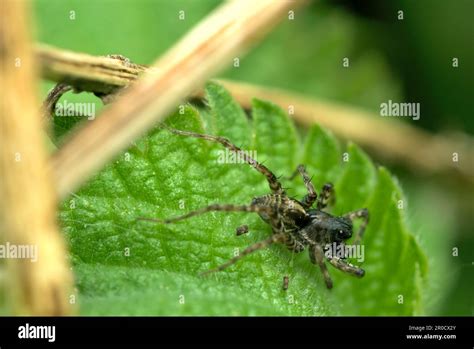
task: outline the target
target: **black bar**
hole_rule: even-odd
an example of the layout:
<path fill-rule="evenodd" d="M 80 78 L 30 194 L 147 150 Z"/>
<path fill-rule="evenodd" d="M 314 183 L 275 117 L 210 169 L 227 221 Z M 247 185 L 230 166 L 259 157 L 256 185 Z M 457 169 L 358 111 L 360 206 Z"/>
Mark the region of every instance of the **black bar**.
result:
<path fill-rule="evenodd" d="M 218 338 L 223 337 L 224 341 L 236 344 L 248 341 L 254 343 L 282 342 L 295 343 L 300 339 L 314 343 L 315 348 L 333 344 L 332 347 L 338 347 L 342 344 L 355 344 L 402 345 L 406 347 L 456 347 L 462 343 L 473 347 L 473 317 L 306 317 L 302 318 L 260 317 L 243 318 L 239 317 L 74 317 L 0 317 L 0 348 L 25 347 L 61 347 L 73 345 L 92 345 L 100 343 L 157 343 L 159 348 L 164 345 L 164 341 L 172 340 L 183 344 L 190 340 L 200 340 L 207 336 L 214 342 L 219 342 Z M 30 326 L 54 326 L 54 342 L 51 332 L 35 330 Z M 23 336 L 35 335 L 42 332 L 44 338 L 18 338 L 21 331 Z M 254 328 L 254 331 L 238 331 L 242 328 Z M 178 334 L 170 329 L 178 330 Z M 407 336 L 422 336 L 417 338 Z"/>

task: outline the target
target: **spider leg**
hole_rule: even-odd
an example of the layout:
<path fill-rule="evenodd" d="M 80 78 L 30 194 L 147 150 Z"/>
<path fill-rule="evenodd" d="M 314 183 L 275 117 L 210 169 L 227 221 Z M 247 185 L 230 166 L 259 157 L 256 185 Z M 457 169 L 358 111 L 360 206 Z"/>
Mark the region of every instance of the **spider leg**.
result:
<path fill-rule="evenodd" d="M 307 209 L 309 209 L 317 199 L 317 194 L 311 181 L 311 179 L 307 173 L 304 165 L 300 164 L 295 171 L 289 178 L 291 180 L 295 177 L 297 173 L 299 173 L 303 179 L 305 187 L 306 187 L 308 194 L 304 196 L 304 197 L 301 202 L 303 206 Z"/>
<path fill-rule="evenodd" d="M 265 166 L 254 159 L 248 155 L 249 154 L 233 144 L 227 139 L 223 137 L 210 135 L 201 134 L 192 132 L 173 129 L 163 126 L 165 128 L 174 134 L 204 139 L 210 141 L 221 144 L 226 148 L 240 156 L 242 159 L 259 172 L 265 176 L 273 193 L 278 194 L 285 193 L 280 183 L 275 175 Z"/>
<path fill-rule="evenodd" d="M 357 218 L 362 218 L 363 221 L 356 235 L 354 240 L 354 244 L 356 245 L 360 244 L 362 238 L 369 220 L 369 212 L 367 208 L 363 208 L 352 212 L 346 213 L 343 217 L 350 219 L 352 221 Z"/>
<path fill-rule="evenodd" d="M 283 278 L 283 284 L 282 289 L 285 291 L 289 290 L 288 289 L 289 283 L 289 279 L 288 275 L 285 275 Z"/>
<path fill-rule="evenodd" d="M 264 212 L 268 214 L 272 214 L 273 210 L 269 207 L 262 206 L 256 205 L 244 205 L 220 204 L 215 204 L 205 207 L 201 208 L 194 211 L 191 211 L 183 215 L 165 219 L 147 218 L 141 217 L 137 220 L 143 220 L 161 223 L 167 224 L 172 223 L 192 217 L 198 215 L 213 211 L 241 212 L 253 212 L 260 213 Z"/>
<path fill-rule="evenodd" d="M 333 283 L 328 271 L 327 267 L 324 261 L 324 252 L 322 248 L 319 244 L 315 244 L 311 246 L 310 245 L 309 253 L 310 259 L 313 264 L 318 264 L 320 268 L 324 278 L 327 288 L 330 289 L 333 287 Z"/>
<path fill-rule="evenodd" d="M 288 249 L 293 252 L 295 253 L 299 253 L 303 251 L 305 249 L 305 245 L 297 239 L 295 237 L 293 232 L 291 231 L 286 231 L 285 234 L 285 243 Z"/>
<path fill-rule="evenodd" d="M 353 265 L 342 259 L 338 257 L 330 257 L 332 258 L 328 258 L 329 263 L 331 264 L 338 269 L 342 271 L 357 277 L 362 277 L 365 275 L 365 271 L 363 269 Z"/>
<path fill-rule="evenodd" d="M 320 195 L 317 201 L 317 209 L 320 210 L 324 209 L 327 205 L 330 199 L 331 199 L 331 195 L 333 195 L 334 191 L 333 185 L 331 183 L 328 183 L 324 184 L 320 193 Z"/>
<path fill-rule="evenodd" d="M 213 269 L 201 273 L 201 275 L 205 275 L 216 272 L 221 271 L 228 267 L 232 265 L 244 257 L 252 253 L 267 247 L 274 243 L 283 242 L 285 237 L 283 233 L 278 233 L 280 234 L 275 234 L 264 240 L 258 242 L 248 247 L 242 251 L 239 255 L 232 258 L 225 263 Z"/>

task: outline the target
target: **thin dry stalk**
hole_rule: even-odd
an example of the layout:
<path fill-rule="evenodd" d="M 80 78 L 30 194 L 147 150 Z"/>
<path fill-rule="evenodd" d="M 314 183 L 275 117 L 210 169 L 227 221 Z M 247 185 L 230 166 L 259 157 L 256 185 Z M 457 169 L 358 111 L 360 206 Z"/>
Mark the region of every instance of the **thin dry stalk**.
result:
<path fill-rule="evenodd" d="M 25 2 L 9 0 L 2 4 L 2 18 L 0 26 L 2 52 L 1 97 L 0 128 L 1 132 L 0 143 L 0 216 L 0 243 L 6 247 L 10 258 L 6 259 L 7 274 L 4 286 L 8 309 L 11 314 L 48 315 L 65 315 L 71 313 L 69 299 L 72 288 L 72 278 L 66 258 L 65 244 L 56 224 L 56 210 L 57 206 L 56 193 L 47 163 L 48 157 L 44 141 L 36 94 L 36 74 L 27 21 L 29 17 Z M 30 254 L 23 254 L 23 260 L 11 254 L 23 245 Z"/>

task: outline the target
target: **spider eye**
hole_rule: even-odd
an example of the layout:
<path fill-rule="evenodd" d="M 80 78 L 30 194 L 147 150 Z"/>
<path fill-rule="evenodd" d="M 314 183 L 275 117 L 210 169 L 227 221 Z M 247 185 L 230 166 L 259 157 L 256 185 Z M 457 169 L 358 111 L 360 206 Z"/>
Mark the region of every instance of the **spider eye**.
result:
<path fill-rule="evenodd" d="M 339 235 L 344 235 L 344 231 L 342 230 L 340 230 L 338 231 Z"/>

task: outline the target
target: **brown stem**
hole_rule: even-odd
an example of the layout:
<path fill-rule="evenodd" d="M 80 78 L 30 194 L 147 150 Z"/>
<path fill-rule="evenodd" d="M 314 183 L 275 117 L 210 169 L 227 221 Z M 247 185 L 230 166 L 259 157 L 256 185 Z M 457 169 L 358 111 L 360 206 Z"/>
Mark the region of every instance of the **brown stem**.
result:
<path fill-rule="evenodd" d="M 96 56 L 59 49 L 39 43 L 36 47 L 36 54 L 41 68 L 41 72 L 44 77 L 48 79 L 73 86 L 78 91 L 84 91 L 108 94 L 121 87 L 127 86 L 134 81 L 143 73 L 150 70 L 145 66 L 131 63 L 125 59 L 121 59 L 118 55 L 102 56 Z"/>
<path fill-rule="evenodd" d="M 65 315 L 71 313 L 70 299 L 72 287 L 72 278 L 66 258 L 65 244 L 56 224 L 57 200 L 50 169 L 47 163 L 48 157 L 42 133 L 42 123 L 38 108 L 38 101 L 36 97 L 36 74 L 32 49 L 29 36 L 27 2 L 8 0 L 2 4 L 2 18 L 0 22 L 2 71 L 0 84 L 2 88 L 0 102 L 1 109 L 0 118 L 0 173 L 0 242 L 8 252 L 6 261 L 7 277 L 5 294 L 9 313 L 14 314 L 47 315 Z M 23 250 L 22 258 L 14 257 L 13 251 Z"/>

